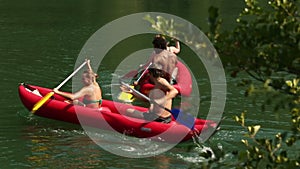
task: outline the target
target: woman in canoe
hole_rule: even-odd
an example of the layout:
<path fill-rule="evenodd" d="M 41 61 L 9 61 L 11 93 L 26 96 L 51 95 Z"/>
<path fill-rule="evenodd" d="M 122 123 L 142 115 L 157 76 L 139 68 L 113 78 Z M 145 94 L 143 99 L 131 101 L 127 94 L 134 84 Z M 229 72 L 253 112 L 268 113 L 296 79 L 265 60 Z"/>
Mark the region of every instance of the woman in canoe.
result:
<path fill-rule="evenodd" d="M 162 65 L 154 63 L 149 67 L 149 71 L 151 82 L 152 80 L 154 84 L 154 88 L 150 91 L 149 95 L 150 99 L 154 101 L 156 103 L 150 103 L 149 111 L 147 112 L 141 112 L 131 108 L 127 109 L 126 115 L 132 117 L 148 120 L 146 121 L 155 121 L 164 123 L 168 123 L 172 120 L 170 112 L 166 111 L 163 107 L 168 108 L 166 109 L 171 109 L 172 105 L 172 100 L 178 93 L 178 91 L 164 78 L 162 77 L 165 77 L 166 72 L 162 70 Z M 121 86 L 121 90 L 124 92 L 133 94 L 134 95 L 138 98 L 140 97 L 134 93 L 131 89 L 126 87 L 127 86 Z"/>
<path fill-rule="evenodd" d="M 87 60 L 87 64 L 88 68 L 82 75 L 82 82 L 84 86 L 78 92 L 74 93 L 67 93 L 57 90 L 59 89 L 54 89 L 53 91 L 57 94 L 58 94 L 71 100 L 73 104 L 82 104 L 83 102 L 83 105 L 92 108 L 98 108 L 101 106 L 102 100 L 102 92 L 101 88 L 97 82 L 96 80 L 97 74 L 94 73 L 90 65 L 90 60 Z M 83 96 L 83 100 L 82 103 L 77 99 L 82 98 Z"/>

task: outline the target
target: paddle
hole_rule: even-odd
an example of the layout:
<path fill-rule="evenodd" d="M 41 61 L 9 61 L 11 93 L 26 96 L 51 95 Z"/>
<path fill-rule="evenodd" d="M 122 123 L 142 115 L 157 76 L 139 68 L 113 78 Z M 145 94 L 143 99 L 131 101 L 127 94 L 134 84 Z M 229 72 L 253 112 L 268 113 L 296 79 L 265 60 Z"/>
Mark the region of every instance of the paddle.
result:
<path fill-rule="evenodd" d="M 165 110 L 171 113 L 176 120 L 178 122 L 182 124 L 191 129 L 195 128 L 194 127 L 195 119 L 191 114 L 183 112 L 179 109 L 173 109 L 171 110 L 157 103 L 153 100 L 136 90 L 132 88 L 127 84 L 121 81 L 120 83 L 129 89 L 131 89 L 133 92 L 142 97 L 148 101 L 155 104 L 159 106 Z"/>
<path fill-rule="evenodd" d="M 47 94 L 40 100 L 34 105 L 31 112 L 34 113 L 45 103 L 48 99 L 54 95 L 54 92 L 53 91 Z M 76 74 L 87 62 L 86 61 L 82 64 L 70 75 L 60 84 L 55 88 L 57 89 L 61 88 L 64 84 Z"/>
<path fill-rule="evenodd" d="M 124 92 L 121 92 L 119 95 L 118 99 L 125 102 L 131 102 L 135 99 L 132 98 L 134 98 L 132 94 Z M 149 64 L 142 73 L 137 80 L 136 83 L 140 82 L 139 81 L 144 75 L 148 69 L 152 64 L 152 62 L 149 63 Z M 130 85 L 130 88 L 134 89 L 134 86 L 132 85 Z"/>

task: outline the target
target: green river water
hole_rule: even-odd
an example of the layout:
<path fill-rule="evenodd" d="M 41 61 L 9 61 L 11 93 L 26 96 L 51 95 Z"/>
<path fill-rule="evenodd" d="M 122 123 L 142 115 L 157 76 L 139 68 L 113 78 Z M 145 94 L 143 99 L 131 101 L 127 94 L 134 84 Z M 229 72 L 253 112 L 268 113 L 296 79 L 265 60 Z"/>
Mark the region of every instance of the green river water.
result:
<path fill-rule="evenodd" d="M 146 1 L 140 0 L 112 0 L 108 1 L 94 0 L 0 0 L 0 70 L 1 88 L 0 109 L 1 113 L 0 124 L 0 168 L 108 168 L 112 169 L 135 168 L 186 168 L 194 162 L 200 160 L 195 156 L 196 151 L 187 152 L 185 146 L 196 146 L 192 141 L 178 145 L 169 151 L 154 157 L 139 159 L 121 157 L 107 152 L 90 140 L 80 126 L 34 116 L 22 105 L 18 95 L 18 84 L 22 82 L 52 88 L 59 84 L 74 68 L 74 64 L 81 49 L 90 36 L 105 24 L 123 16 L 139 12 L 163 12 L 179 16 L 189 21 L 204 31 L 207 31 L 207 10 L 210 5 L 214 5 L 220 8 L 221 17 L 224 18 L 224 27 L 229 30 L 244 3 L 233 0 L 208 1 L 186 0 L 165 1 L 157 0 Z M 276 133 L 287 128 L 289 119 L 283 115 L 274 114 L 271 108 L 267 108 L 263 113 L 259 113 L 262 102 L 258 97 L 255 103 L 243 97 L 244 88 L 237 85 L 241 78 L 233 79 L 226 72 L 227 82 L 227 101 L 223 116 L 228 117 L 221 123 L 221 130 L 209 140 L 214 143 L 220 143 L 226 151 L 237 150 L 243 146 L 240 142 L 243 131 L 231 118 L 235 115 L 239 115 L 243 110 L 248 110 L 247 118 L 251 124 L 261 123 L 263 128 L 262 134 L 268 136 Z M 98 72 L 101 76 L 99 80 L 104 93 L 103 98 L 111 98 L 111 79 L 113 70 L 120 57 L 128 55 L 135 50 L 130 47 L 151 48 L 151 35 L 133 37 L 121 42 L 108 53 L 106 62 L 99 68 Z M 205 71 L 200 65 L 191 65 L 199 69 L 196 73 L 197 80 L 201 94 L 200 112 L 208 110 L 210 103 L 209 81 Z M 179 56 L 192 54 L 186 46 L 182 46 L 182 52 Z M 67 83 L 61 90 L 71 90 L 71 84 Z M 194 60 L 185 60 L 190 64 Z M 112 143 L 111 146 L 119 146 Z"/>

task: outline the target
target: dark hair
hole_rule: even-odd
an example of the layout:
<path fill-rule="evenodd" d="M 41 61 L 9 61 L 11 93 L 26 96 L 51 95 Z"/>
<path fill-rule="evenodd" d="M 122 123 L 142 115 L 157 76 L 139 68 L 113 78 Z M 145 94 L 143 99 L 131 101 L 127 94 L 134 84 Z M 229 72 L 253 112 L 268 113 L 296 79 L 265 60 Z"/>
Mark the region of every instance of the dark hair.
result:
<path fill-rule="evenodd" d="M 171 78 L 170 74 L 160 69 L 153 68 L 149 68 L 148 70 L 150 74 L 152 74 L 153 77 L 156 78 L 160 77 L 166 79 L 169 83 L 171 79 Z"/>
<path fill-rule="evenodd" d="M 154 47 L 154 48 L 163 49 L 167 49 L 167 42 L 165 38 L 161 35 L 156 35 L 153 41 L 152 42 L 152 43 Z"/>

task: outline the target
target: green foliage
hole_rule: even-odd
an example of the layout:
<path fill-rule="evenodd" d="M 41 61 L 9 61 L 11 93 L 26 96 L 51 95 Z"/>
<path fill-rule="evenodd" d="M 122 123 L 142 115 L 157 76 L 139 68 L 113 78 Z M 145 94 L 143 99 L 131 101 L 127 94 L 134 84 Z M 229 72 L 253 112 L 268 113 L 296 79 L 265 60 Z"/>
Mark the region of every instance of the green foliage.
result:
<path fill-rule="evenodd" d="M 218 18 L 218 8 L 210 7 L 209 13 L 210 31 L 208 35 L 211 40 L 214 44 L 223 60 L 229 62 L 232 70 L 231 77 L 237 77 L 239 72 L 243 71 L 249 74 L 251 78 L 243 80 L 239 85 L 249 86 L 245 93 L 245 96 L 264 96 L 266 100 L 262 107 L 262 111 L 268 105 L 274 105 L 274 113 L 280 109 L 287 111 L 291 118 L 291 125 L 290 130 L 283 133 L 279 133 L 272 138 L 263 138 L 256 136 L 262 128 L 259 124 L 247 126 L 245 116 L 247 112 L 243 112 L 240 116 L 235 116 L 234 120 L 244 128 L 246 133 L 241 141 L 246 148 L 234 154 L 239 160 L 229 163 L 236 168 L 300 168 L 300 162 L 299 145 L 300 133 L 300 67 L 300 20 L 297 1 L 289 0 L 271 0 L 266 4 L 262 4 L 255 0 L 245 0 L 246 6 L 237 19 L 237 26 L 231 31 L 221 32 L 221 26 L 222 20 Z M 253 79 L 262 82 L 262 86 L 257 86 L 252 83 Z"/>
<path fill-rule="evenodd" d="M 245 138 L 240 141 L 245 145 L 246 149 L 239 152 L 238 156 L 239 160 L 237 166 L 247 168 L 296 168 L 300 166 L 299 158 L 288 157 L 289 152 L 287 149 L 288 146 L 293 146 L 295 143 L 295 135 L 289 136 L 287 132 L 283 133 L 278 133 L 273 139 L 269 138 L 260 138 L 256 137 L 256 135 L 260 129 L 260 125 L 245 126 L 245 113 L 242 113 L 240 117 L 235 116 L 235 120 L 239 123 L 244 127 L 246 132 Z"/>
<path fill-rule="evenodd" d="M 167 38 L 168 39 L 175 39 L 179 40 L 186 45 L 188 45 L 192 50 L 200 52 L 202 57 L 204 57 L 214 64 L 219 66 L 219 58 L 211 43 L 207 38 L 205 34 L 200 31 L 195 27 L 187 22 L 182 21 L 175 18 L 176 19 L 167 19 L 162 16 L 152 16 L 149 14 L 142 18 L 147 21 L 151 24 L 152 29 L 159 34 L 161 34 Z M 217 26 L 218 28 L 219 22 L 213 18 L 219 16 L 217 15 L 214 16 L 211 16 L 209 20 L 213 24 L 211 27 L 212 31 L 216 32 Z M 217 12 L 217 8 L 210 8 L 212 15 L 216 10 Z M 214 36 L 217 37 L 217 35 Z"/>
<path fill-rule="evenodd" d="M 231 32 L 224 32 L 220 33 L 218 29 L 211 28 L 210 30 L 215 30 L 214 35 L 219 34 L 219 36 L 210 36 L 210 37 L 216 45 L 221 56 L 226 58 L 239 67 L 234 71 L 245 71 L 254 78 L 263 82 L 270 76 L 275 76 L 281 72 L 287 72 L 296 76 L 300 74 L 300 60 L 299 56 L 300 46 L 300 20 L 296 3 L 295 1 L 287 0 L 273 0 L 264 5 L 259 4 L 257 0 L 245 0 L 246 6 L 237 19 L 238 26 Z M 213 27 L 217 28 L 216 24 L 209 24 Z M 277 88 L 281 88 L 282 86 L 273 85 Z M 211 14 L 215 16 L 217 14 Z"/>
<path fill-rule="evenodd" d="M 210 32 L 207 33 L 211 40 L 213 40 L 215 44 L 217 41 L 215 40 L 219 39 L 220 34 L 218 33 L 220 29 L 220 24 L 221 26 L 222 21 L 221 19 L 217 19 L 219 15 L 218 10 L 218 8 L 211 6 L 208 11 L 209 13 L 208 21 L 209 27 Z"/>
<path fill-rule="evenodd" d="M 169 20 L 167 20 L 161 16 L 157 16 L 156 18 L 152 18 L 150 15 L 146 15 L 143 19 L 151 23 L 153 29 L 160 33 L 160 34 L 164 35 L 168 35 L 172 37 L 174 37 L 178 36 L 179 32 L 177 31 L 176 27 L 180 26 L 178 24 L 177 26 L 173 19 Z"/>
<path fill-rule="evenodd" d="M 300 19 L 297 7 L 297 1 L 289 0 L 271 0 L 266 4 L 261 4 L 256 0 L 245 0 L 246 6 L 237 19 L 237 27 L 230 32 L 221 32 L 219 28 L 221 24 L 221 20 L 216 19 L 211 19 L 213 23 L 209 25 L 215 28 L 210 28 L 209 36 L 216 46 L 221 57 L 237 67 L 232 69 L 231 77 L 236 77 L 240 71 L 247 72 L 251 77 L 263 83 L 262 86 L 257 87 L 251 83 L 252 81 L 248 79 L 239 84 L 250 86 L 246 91 L 245 96 L 253 96 L 262 95 L 266 97 L 266 101 L 262 108 L 273 103 L 275 112 L 281 108 L 288 111 L 291 118 L 291 130 L 284 133 L 279 133 L 273 138 L 260 138 L 256 136 L 261 128 L 260 125 L 246 126 L 245 111 L 239 116 L 234 117 L 235 121 L 245 128 L 246 133 L 245 138 L 240 141 L 245 145 L 246 149 L 239 152 L 237 156 L 239 160 L 237 166 L 241 168 L 300 168 L 300 157 L 299 152 L 293 152 L 293 148 L 287 148 L 292 147 L 297 150 L 297 144 L 300 138 L 299 134 L 300 130 L 300 82 L 300 54 Z M 209 10 L 211 16 L 218 16 L 214 9 L 212 14 Z M 274 103 L 277 99 L 277 103 Z"/>

